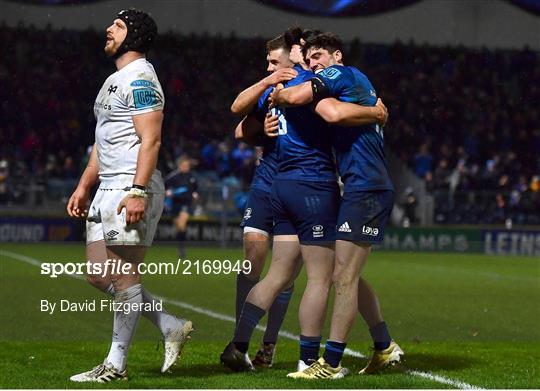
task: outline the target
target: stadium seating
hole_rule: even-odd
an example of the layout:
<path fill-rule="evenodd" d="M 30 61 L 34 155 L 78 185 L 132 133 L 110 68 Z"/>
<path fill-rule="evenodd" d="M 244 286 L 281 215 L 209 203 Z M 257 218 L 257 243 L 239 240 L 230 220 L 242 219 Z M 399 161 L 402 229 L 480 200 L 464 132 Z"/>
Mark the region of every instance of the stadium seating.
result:
<path fill-rule="evenodd" d="M 435 223 L 470 224 L 499 224 L 511 219 L 518 224 L 540 224 L 540 112 L 540 61 L 538 53 L 529 50 L 509 51 L 472 50 L 461 47 L 432 47 L 398 42 L 391 46 L 364 44 L 353 40 L 345 51 L 345 63 L 357 66 L 367 74 L 390 110 L 390 120 L 385 133 L 386 145 L 424 179 L 436 200 Z M 38 184 L 56 191 L 67 183 L 70 188 L 86 163 L 87 150 L 93 139 L 94 123 L 92 107 L 97 92 L 114 67 L 103 54 L 104 32 L 41 31 L 31 27 L 10 28 L 0 25 L 0 55 L 10 60 L 0 63 L 0 204 L 25 202 L 20 182 Z M 174 158 L 185 151 L 198 160 L 199 170 L 214 171 L 220 179 L 235 175 L 244 185 L 249 182 L 255 159 L 254 154 L 232 140 L 232 130 L 238 120 L 229 113 L 230 104 L 238 92 L 266 74 L 264 38 L 240 39 L 235 37 L 185 36 L 166 34 L 160 37 L 150 60 L 156 68 L 167 98 L 160 166 L 164 173 L 174 169 Z"/>

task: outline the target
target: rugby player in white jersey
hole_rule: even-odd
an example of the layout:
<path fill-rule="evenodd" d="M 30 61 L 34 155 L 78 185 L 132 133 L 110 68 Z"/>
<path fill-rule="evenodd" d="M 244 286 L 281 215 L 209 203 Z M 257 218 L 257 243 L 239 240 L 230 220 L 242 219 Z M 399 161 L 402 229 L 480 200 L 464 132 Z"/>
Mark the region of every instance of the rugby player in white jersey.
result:
<path fill-rule="evenodd" d="M 101 290 L 113 295 L 115 304 L 121 305 L 126 311 L 114 311 L 113 334 L 110 350 L 103 362 L 91 370 L 72 376 L 70 380 L 78 382 L 106 382 L 119 379 L 127 379 L 126 365 L 128 352 L 140 315 L 147 317 L 162 333 L 165 343 L 165 358 L 161 369 L 164 373 L 175 363 L 192 330 L 192 323 L 169 314 L 160 308 L 159 302 L 143 289 L 137 264 L 143 262 L 146 251 L 151 244 L 163 209 L 164 187 L 161 174 L 156 167 L 161 140 L 164 100 L 163 92 L 153 67 L 146 59 L 145 55 L 151 47 L 157 34 L 157 27 L 153 19 L 144 12 L 132 9 L 120 12 L 107 29 L 107 38 L 104 50 L 107 55 L 115 60 L 117 71 L 107 78 L 98 95 L 94 105 L 96 121 L 95 143 L 87 166 L 76 189 L 68 202 L 67 211 L 70 216 L 87 220 L 86 254 L 88 261 L 106 265 L 106 259 L 115 260 L 123 266 L 122 274 L 110 269 L 106 275 L 88 274 L 88 282 Z M 91 189 L 99 180 L 99 187 L 89 209 L 87 205 Z"/>

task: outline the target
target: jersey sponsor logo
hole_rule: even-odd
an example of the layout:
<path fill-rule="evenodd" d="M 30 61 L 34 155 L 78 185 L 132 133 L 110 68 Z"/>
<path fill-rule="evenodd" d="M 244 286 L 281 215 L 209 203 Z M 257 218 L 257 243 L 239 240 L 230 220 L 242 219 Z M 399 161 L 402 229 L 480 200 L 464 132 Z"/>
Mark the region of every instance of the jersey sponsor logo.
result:
<path fill-rule="evenodd" d="M 244 213 L 244 217 L 242 218 L 245 220 L 249 220 L 247 219 L 251 218 L 252 214 L 252 208 L 247 208 Z"/>
<path fill-rule="evenodd" d="M 134 104 L 136 109 L 142 109 L 150 107 L 157 105 L 160 101 L 155 91 L 151 88 L 141 88 L 133 90 Z"/>
<path fill-rule="evenodd" d="M 152 81 L 141 79 L 132 81 L 130 85 L 136 87 L 156 87 L 155 83 L 152 82 Z"/>
<path fill-rule="evenodd" d="M 370 95 L 374 97 L 376 97 L 376 92 L 374 90 L 370 90 Z"/>
<path fill-rule="evenodd" d="M 316 225 L 312 227 L 313 235 L 314 238 L 319 238 L 324 236 L 324 227 L 321 225 Z"/>
<path fill-rule="evenodd" d="M 339 228 L 338 231 L 341 232 L 347 232 L 349 233 L 353 231 L 351 229 L 348 222 L 344 222 Z"/>
<path fill-rule="evenodd" d="M 335 68 L 328 68 L 324 70 L 320 73 L 320 74 L 325 77 L 332 80 L 337 78 L 340 74 L 341 76 L 341 71 Z"/>
<path fill-rule="evenodd" d="M 110 231 L 106 233 L 106 234 L 110 241 L 111 240 L 115 240 L 117 239 L 116 236 L 120 233 L 114 230 L 110 230 Z"/>
<path fill-rule="evenodd" d="M 378 228 L 374 228 L 367 226 L 364 225 L 362 228 L 362 233 L 366 235 L 372 236 L 376 236 L 379 234 L 379 230 Z"/>
<path fill-rule="evenodd" d="M 114 92 L 115 93 L 116 93 L 118 86 L 116 86 L 110 85 L 107 91 L 108 91 L 109 95 Z"/>
<path fill-rule="evenodd" d="M 96 101 L 94 104 L 94 108 L 102 109 L 107 110 L 112 110 L 112 106 L 110 104 L 106 103 L 98 102 Z"/>

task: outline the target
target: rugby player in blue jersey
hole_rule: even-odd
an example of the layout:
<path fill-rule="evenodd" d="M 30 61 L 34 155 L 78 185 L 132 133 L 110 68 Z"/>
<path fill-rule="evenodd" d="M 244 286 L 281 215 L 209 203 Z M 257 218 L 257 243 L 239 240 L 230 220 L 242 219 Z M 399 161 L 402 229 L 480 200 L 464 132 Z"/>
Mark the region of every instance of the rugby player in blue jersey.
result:
<path fill-rule="evenodd" d="M 221 362 L 235 371 L 254 370 L 247 355 L 250 338 L 253 330 L 279 293 L 294 280 L 299 269 L 298 258 L 300 251 L 306 265 L 308 283 L 300 305 L 301 342 L 301 362 L 304 368 L 312 360 L 316 360 L 318 356 L 321 330 L 325 320 L 328 294 L 331 285 L 334 266 L 334 251 L 335 229 L 339 200 L 339 191 L 336 180 L 330 133 L 326 129 L 327 125 L 306 106 L 283 112 L 277 109 L 280 136 L 276 142 L 279 163 L 272 187 L 271 199 L 274 227 L 273 254 L 271 266 L 266 277 L 253 288 L 248 296 L 236 328 L 233 340 L 221 355 Z M 270 91 L 266 91 L 259 103 L 264 108 L 259 113 L 259 121 L 243 122 L 241 131 L 243 135 L 261 131 L 265 113 L 267 109 L 266 97 Z M 339 102 L 334 99 L 335 103 L 351 109 L 357 117 L 359 111 L 373 122 L 377 120 L 379 114 L 372 108 L 362 108 L 357 105 Z M 314 74 L 298 65 L 293 68 L 299 73 L 289 84 L 296 85 L 312 78 Z"/>
<path fill-rule="evenodd" d="M 381 314 L 377 297 L 367 282 L 361 278 L 360 274 L 370 252 L 372 244 L 380 243 L 393 206 L 394 190 L 388 172 L 384 151 L 382 128 L 377 123 L 350 128 L 332 127 L 333 141 L 339 173 L 344 184 L 344 191 L 336 226 L 336 261 L 334 273 L 335 297 L 330 335 L 326 345 L 324 356 L 308 368 L 289 375 L 295 378 L 341 378 L 343 374 L 340 363 L 350 330 L 359 309 L 368 325 L 374 342 L 374 353 L 369 363 L 360 373 L 365 374 L 375 373 L 387 366 L 399 361 L 403 351 L 391 338 Z M 344 67 L 342 60 L 342 43 L 337 35 L 326 33 L 309 38 L 303 48 L 306 62 L 317 75 L 308 82 L 293 88 L 276 90 L 272 95 L 272 104 L 280 107 L 301 105 L 312 103 L 316 107 L 328 97 L 334 97 L 344 102 L 351 102 L 363 105 L 374 105 L 377 100 L 375 89 L 365 75 L 353 67 Z"/>
<path fill-rule="evenodd" d="M 256 134 L 250 133 L 250 129 L 260 128 L 260 124 L 266 113 L 265 103 L 272 87 L 278 83 L 293 79 L 297 74 L 289 57 L 289 52 L 282 35 L 267 42 L 266 46 L 269 75 L 251 86 L 240 93 L 231 106 L 231 110 L 234 114 L 247 116 L 238 125 L 235 130 L 235 137 L 251 144 L 262 145 L 263 153 L 258 162 L 252 182 L 248 200 L 242 223 L 244 231 L 243 239 L 244 251 L 244 259 L 251 261 L 251 269 L 249 274 L 239 273 L 237 277 L 236 288 L 236 321 L 238 322 L 245 300 L 249 292 L 258 281 L 263 269 L 270 242 L 270 236 L 273 232 L 273 223 L 270 199 L 271 186 L 276 172 L 277 162 L 276 139 L 262 136 L 258 130 Z M 277 296 L 268 312 L 268 321 L 262 344 L 252 362 L 255 366 L 268 367 L 272 365 L 279 330 L 284 319 L 293 290 L 292 282 Z M 298 262 L 299 268 L 302 263 Z"/>

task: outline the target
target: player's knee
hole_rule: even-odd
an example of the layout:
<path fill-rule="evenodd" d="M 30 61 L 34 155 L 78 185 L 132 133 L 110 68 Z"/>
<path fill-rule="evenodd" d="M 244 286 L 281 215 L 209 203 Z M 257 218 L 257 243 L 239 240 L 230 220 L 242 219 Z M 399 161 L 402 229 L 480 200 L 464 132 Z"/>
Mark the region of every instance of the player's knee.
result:
<path fill-rule="evenodd" d="M 250 255 L 247 251 L 245 257 L 250 263 L 251 268 L 249 271 L 249 273 L 245 273 L 246 277 L 247 278 L 251 280 L 258 279 L 262 273 L 262 271 L 264 267 L 264 258 L 254 256 L 250 256 Z"/>
<path fill-rule="evenodd" d="M 258 278 L 261 274 L 264 267 L 268 243 L 267 245 L 268 239 L 265 235 L 257 233 L 250 233 L 245 235 L 244 240 L 245 259 L 250 261 L 251 265 L 251 270 L 249 276 L 253 278 Z"/>
<path fill-rule="evenodd" d="M 333 282 L 332 275 L 322 275 L 315 278 L 308 279 L 308 284 L 307 282 L 306 289 L 326 290 L 327 292 L 331 287 Z"/>
<path fill-rule="evenodd" d="M 272 274 L 269 273 L 263 280 L 266 284 L 266 288 L 270 291 L 279 293 L 285 289 L 290 283 L 290 278 L 281 274 L 276 273 Z"/>
<path fill-rule="evenodd" d="M 358 281 L 357 277 L 348 273 L 334 273 L 332 280 L 335 289 L 337 294 L 343 293 L 347 291 L 356 291 L 358 286 Z"/>
<path fill-rule="evenodd" d="M 91 285 L 101 290 L 106 290 L 109 286 L 111 282 L 111 280 L 99 274 L 87 274 L 86 277 L 86 281 Z"/>
<path fill-rule="evenodd" d="M 345 268 L 339 267 L 336 266 L 332 276 L 332 281 L 334 285 L 345 285 L 353 283 L 356 280 L 358 280 L 358 276 L 356 274 Z"/>

